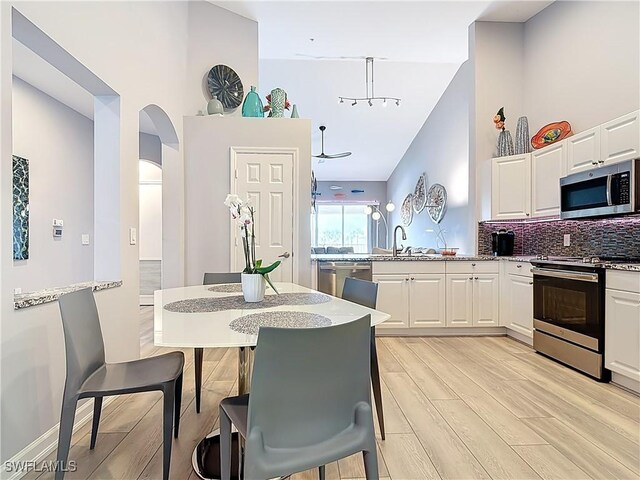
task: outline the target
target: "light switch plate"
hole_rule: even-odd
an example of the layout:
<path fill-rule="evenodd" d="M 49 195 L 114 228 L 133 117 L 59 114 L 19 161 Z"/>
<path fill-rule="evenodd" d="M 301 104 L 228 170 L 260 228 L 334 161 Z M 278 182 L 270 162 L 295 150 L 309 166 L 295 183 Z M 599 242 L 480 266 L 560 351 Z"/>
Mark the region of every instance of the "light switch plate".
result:
<path fill-rule="evenodd" d="M 82 234 L 81 238 L 82 244 L 83 245 L 90 245 L 90 238 L 89 234 Z"/>
<path fill-rule="evenodd" d="M 136 245 L 137 243 L 137 230 L 135 227 L 131 227 L 129 230 L 129 239 L 130 245 Z"/>
<path fill-rule="evenodd" d="M 567 247 L 571 245 L 570 234 L 564 234 L 563 244 L 566 248 Z"/>

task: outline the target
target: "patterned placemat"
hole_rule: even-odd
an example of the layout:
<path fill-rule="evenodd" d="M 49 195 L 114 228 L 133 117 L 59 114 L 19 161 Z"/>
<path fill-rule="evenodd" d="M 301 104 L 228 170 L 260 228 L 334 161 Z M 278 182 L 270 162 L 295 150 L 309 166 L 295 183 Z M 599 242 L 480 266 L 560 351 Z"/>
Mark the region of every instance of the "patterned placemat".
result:
<path fill-rule="evenodd" d="M 279 295 L 266 295 L 262 302 L 251 303 L 245 302 L 244 297 L 240 295 L 214 298 L 210 297 L 195 298 L 173 302 L 164 306 L 164 309 L 171 312 L 184 313 L 212 313 L 226 310 L 241 309 L 259 309 L 290 305 L 309 305 L 325 303 L 331 301 L 332 297 L 321 293 L 284 293 Z"/>
<path fill-rule="evenodd" d="M 242 284 L 218 284 L 220 285 L 215 285 L 207 289 L 210 291 L 220 293 L 242 293 Z"/>
<path fill-rule="evenodd" d="M 332 323 L 330 319 L 321 315 L 304 312 L 282 311 L 271 311 L 243 316 L 234 320 L 230 323 L 230 328 L 239 333 L 253 335 L 257 335 L 260 327 L 297 328 L 313 328 L 330 326 Z"/>

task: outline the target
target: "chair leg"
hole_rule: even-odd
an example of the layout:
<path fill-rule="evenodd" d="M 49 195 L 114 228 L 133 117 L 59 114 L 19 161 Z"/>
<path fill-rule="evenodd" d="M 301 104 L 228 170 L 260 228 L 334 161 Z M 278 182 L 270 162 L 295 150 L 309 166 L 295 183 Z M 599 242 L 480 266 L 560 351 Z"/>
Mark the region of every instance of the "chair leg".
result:
<path fill-rule="evenodd" d="M 63 399 L 60 424 L 59 436 L 57 454 L 57 459 L 55 475 L 55 480 L 62 480 L 64 477 L 70 446 L 77 404 L 77 400 L 76 396 L 71 398 Z"/>
<path fill-rule="evenodd" d="M 170 382 L 164 386 L 163 391 L 163 480 L 168 480 L 169 478 L 172 443 L 172 435 L 173 419 L 176 387 L 175 382 Z"/>
<path fill-rule="evenodd" d="M 182 372 L 176 380 L 175 387 L 175 395 L 174 418 L 174 437 L 178 439 L 181 410 L 182 389 L 183 379 L 183 375 Z"/>
<path fill-rule="evenodd" d="M 220 462 L 221 480 L 230 480 L 231 474 L 231 462 L 232 458 L 231 451 L 232 442 L 231 427 L 231 420 L 223 409 L 224 408 L 220 408 L 219 418 L 220 430 Z"/>
<path fill-rule="evenodd" d="M 92 450 L 95 448 L 97 437 L 103 399 L 103 397 L 94 397 L 94 409 L 92 423 L 92 428 L 90 444 L 90 449 Z"/>
<path fill-rule="evenodd" d="M 383 408 L 380 377 L 375 338 L 375 327 L 371 327 L 371 344 L 370 361 L 371 379 L 373 390 L 375 404 L 382 441 L 385 439 L 385 434 L 384 421 Z"/>
<path fill-rule="evenodd" d="M 319 480 L 325 480 L 325 470 L 326 470 L 324 465 L 318 467 L 319 473 Z"/>
<path fill-rule="evenodd" d="M 195 397 L 196 413 L 200 413 L 201 394 L 202 380 L 203 353 L 203 348 L 194 348 L 194 356 L 195 378 Z"/>
<path fill-rule="evenodd" d="M 373 446 L 373 450 L 363 451 L 363 456 L 365 472 L 365 476 L 366 480 L 379 480 L 379 476 L 377 458 L 377 451 L 375 450 L 375 446 Z"/>

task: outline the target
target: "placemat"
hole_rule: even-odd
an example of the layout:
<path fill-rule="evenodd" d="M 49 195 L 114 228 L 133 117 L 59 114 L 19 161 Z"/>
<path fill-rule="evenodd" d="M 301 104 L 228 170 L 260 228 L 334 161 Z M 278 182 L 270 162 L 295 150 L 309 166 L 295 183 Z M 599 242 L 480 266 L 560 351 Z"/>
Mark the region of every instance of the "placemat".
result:
<path fill-rule="evenodd" d="M 239 333 L 253 335 L 257 335 L 260 327 L 297 328 L 313 328 L 330 326 L 332 323 L 330 319 L 321 315 L 306 312 L 284 311 L 271 311 L 243 316 L 234 320 L 230 324 L 230 328 Z"/>

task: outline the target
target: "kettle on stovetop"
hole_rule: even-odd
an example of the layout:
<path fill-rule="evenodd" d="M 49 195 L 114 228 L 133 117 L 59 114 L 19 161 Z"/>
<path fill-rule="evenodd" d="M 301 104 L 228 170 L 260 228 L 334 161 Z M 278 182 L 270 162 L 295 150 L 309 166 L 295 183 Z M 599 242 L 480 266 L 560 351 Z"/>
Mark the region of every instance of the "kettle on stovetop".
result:
<path fill-rule="evenodd" d="M 501 229 L 496 232 L 492 232 L 492 252 L 494 256 L 512 256 L 514 249 L 515 233 L 512 231 L 504 229 Z"/>

